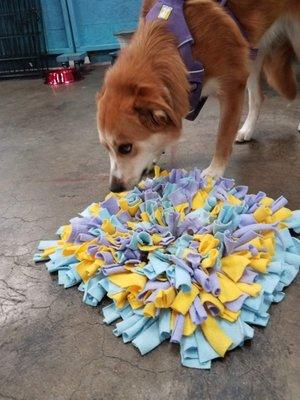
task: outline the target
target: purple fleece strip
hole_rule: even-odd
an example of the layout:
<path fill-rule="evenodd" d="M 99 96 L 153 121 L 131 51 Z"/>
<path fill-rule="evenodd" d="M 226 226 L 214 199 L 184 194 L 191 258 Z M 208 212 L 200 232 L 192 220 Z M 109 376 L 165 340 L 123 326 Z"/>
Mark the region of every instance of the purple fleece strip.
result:
<path fill-rule="evenodd" d="M 169 177 L 169 182 L 172 183 L 177 183 L 183 176 L 183 172 L 184 174 L 183 170 L 178 169 L 174 169 L 172 170 L 171 171 Z"/>
<path fill-rule="evenodd" d="M 157 295 L 159 291 L 159 289 L 157 289 L 153 291 L 149 297 L 145 300 L 144 301 L 145 304 L 153 302 L 156 298 Z"/>
<path fill-rule="evenodd" d="M 200 229 L 198 233 L 201 234 L 205 234 L 214 232 L 213 231 L 213 229 L 215 225 L 213 222 L 212 224 L 205 226 Z"/>
<path fill-rule="evenodd" d="M 107 265 L 114 263 L 114 259 L 111 253 L 109 252 L 99 252 L 97 253 L 96 253 L 95 257 L 98 259 L 100 259 L 104 261 Z"/>
<path fill-rule="evenodd" d="M 239 199 L 243 199 L 247 193 L 248 191 L 248 186 L 237 186 L 234 191 L 233 195 L 237 198 Z"/>
<path fill-rule="evenodd" d="M 195 269 L 194 272 L 194 277 L 197 282 L 201 284 L 202 288 L 207 292 L 210 292 L 211 290 L 210 277 L 201 270 L 203 269 Z"/>
<path fill-rule="evenodd" d="M 225 201 L 227 200 L 228 194 L 226 190 L 221 187 L 219 187 L 216 192 L 215 195 L 216 198 L 221 201 Z"/>
<path fill-rule="evenodd" d="M 216 188 L 218 189 L 222 188 L 224 191 L 229 192 L 234 186 L 234 180 L 229 178 L 222 177 L 220 178 L 219 178 L 215 185 Z"/>
<path fill-rule="evenodd" d="M 118 219 L 121 223 L 125 223 L 131 220 L 132 218 L 130 214 L 126 211 L 121 212 L 123 213 L 118 214 Z"/>
<path fill-rule="evenodd" d="M 80 227 L 80 226 L 85 227 L 89 228 L 87 229 L 93 228 L 97 228 L 101 225 L 102 221 L 99 217 L 95 217 L 91 218 L 87 217 L 76 217 L 72 219 L 71 218 L 70 222 L 72 225 Z"/>
<path fill-rule="evenodd" d="M 259 208 L 260 204 L 258 203 L 257 203 L 253 205 L 248 209 L 248 213 L 252 214 Z"/>
<path fill-rule="evenodd" d="M 198 249 L 199 246 L 199 242 L 197 241 L 191 241 L 190 245 L 188 246 L 192 249 Z"/>
<path fill-rule="evenodd" d="M 123 255 L 125 259 L 130 260 L 140 260 L 141 255 L 139 251 L 133 250 L 128 248 L 124 251 Z"/>
<path fill-rule="evenodd" d="M 108 241 L 104 235 L 103 233 L 102 235 L 98 237 L 98 240 L 97 240 L 100 245 L 110 246 L 110 242 Z"/>
<path fill-rule="evenodd" d="M 189 253 L 186 258 L 187 258 L 187 260 L 191 265 L 193 269 L 197 268 L 201 265 L 200 264 L 202 258 L 200 254 L 198 253 Z M 198 243 L 197 246 L 198 248 Z"/>
<path fill-rule="evenodd" d="M 265 193 L 261 191 L 256 194 L 246 195 L 244 199 L 245 204 L 249 207 L 251 207 L 254 205 L 258 205 L 262 199 L 266 197 L 266 193 Z"/>
<path fill-rule="evenodd" d="M 113 197 L 110 197 L 110 198 L 101 203 L 101 206 L 106 209 L 107 209 L 110 214 L 113 215 L 117 214 L 120 208 L 117 199 Z"/>
<path fill-rule="evenodd" d="M 249 268 L 246 268 L 240 280 L 241 284 L 242 283 L 252 284 L 257 276 L 258 274 Z"/>
<path fill-rule="evenodd" d="M 116 238 L 115 239 L 115 243 L 113 244 L 111 244 L 111 246 L 120 250 L 122 250 L 126 248 L 126 247 L 130 242 L 130 238 L 122 237 L 118 237 Z"/>
<path fill-rule="evenodd" d="M 134 259 L 129 259 L 125 260 L 125 265 L 134 264 L 132 265 L 136 264 L 139 264 L 141 260 L 136 258 L 132 258 Z"/>
<path fill-rule="evenodd" d="M 231 254 L 234 250 L 236 247 L 238 243 L 237 239 L 233 238 L 231 232 L 228 230 L 227 229 L 224 233 L 224 242 L 226 250 L 226 254 Z"/>
<path fill-rule="evenodd" d="M 104 267 L 103 266 L 102 271 L 105 276 L 107 276 L 122 272 L 126 272 L 126 270 L 124 266 L 120 265 L 121 266 L 109 267 Z"/>
<path fill-rule="evenodd" d="M 177 190 L 173 192 L 169 195 L 169 200 L 172 202 L 173 206 L 176 206 L 180 204 L 188 202 L 187 201 L 187 199 L 183 191 L 178 189 L 179 190 Z"/>
<path fill-rule="evenodd" d="M 97 245 L 90 245 L 87 250 L 87 252 L 89 255 L 93 255 L 94 256 L 97 252 L 99 248 L 99 246 Z"/>
<path fill-rule="evenodd" d="M 170 261 L 171 261 L 175 264 L 182 268 L 188 272 L 192 275 L 193 275 L 193 269 L 188 266 L 183 260 L 178 258 L 178 257 L 171 255 L 170 257 Z"/>
<path fill-rule="evenodd" d="M 182 314 L 178 314 L 175 321 L 175 324 L 170 341 L 170 342 L 175 343 L 180 343 L 181 338 L 183 334 L 184 320 L 185 319 L 183 315 Z"/>
<path fill-rule="evenodd" d="M 234 250 L 235 252 L 250 251 L 253 257 L 254 256 L 258 255 L 259 252 L 256 247 L 248 243 L 245 243 L 245 244 L 235 248 Z"/>
<path fill-rule="evenodd" d="M 233 234 L 234 237 L 240 238 L 249 231 L 257 231 L 272 230 L 276 230 L 278 223 L 268 224 L 260 223 L 256 223 L 258 224 L 254 224 L 243 227 L 235 231 Z"/>
<path fill-rule="evenodd" d="M 276 200 L 275 200 L 271 206 L 271 209 L 273 213 L 274 213 L 283 207 L 285 207 L 286 206 L 288 202 L 286 198 L 282 196 L 281 196 Z"/>
<path fill-rule="evenodd" d="M 212 315 L 213 316 L 215 317 L 219 315 L 220 311 L 218 307 L 212 303 L 209 302 L 205 302 L 205 304 L 207 308 Z"/>
<path fill-rule="evenodd" d="M 169 236 L 169 237 L 162 238 L 159 243 L 160 244 L 164 245 L 165 246 L 166 246 L 172 243 L 175 239 L 173 236 Z"/>
<path fill-rule="evenodd" d="M 261 235 L 256 232 L 252 231 L 249 227 L 249 230 L 246 229 L 244 233 L 239 238 L 236 244 L 237 247 L 249 242 L 257 237 L 261 237 Z"/>
<path fill-rule="evenodd" d="M 216 297 L 220 295 L 220 290 L 221 292 L 219 280 L 217 275 L 214 271 L 209 277 L 209 282 L 211 289 L 211 293 Z"/>
<path fill-rule="evenodd" d="M 168 226 L 172 235 L 177 236 L 177 230 L 179 219 L 179 213 L 175 212 L 170 212 L 169 217 Z"/>
<path fill-rule="evenodd" d="M 185 232 L 187 232 L 190 234 L 194 234 L 198 232 L 202 226 L 201 222 L 197 219 L 196 218 L 192 219 L 193 218 L 188 218 L 183 222 L 181 223 L 177 230 L 177 235 L 180 236 Z"/>
<path fill-rule="evenodd" d="M 193 198 L 198 190 L 198 183 L 194 181 L 189 181 L 185 187 L 184 186 L 184 191 L 187 198 L 189 202 L 190 203 L 191 203 Z"/>
<path fill-rule="evenodd" d="M 237 299 L 233 301 L 229 302 L 225 302 L 224 304 L 230 311 L 235 312 L 239 312 L 242 307 L 245 301 L 249 296 L 250 295 L 244 294 Z"/>
<path fill-rule="evenodd" d="M 207 313 L 198 296 L 197 296 L 194 301 L 190 308 L 189 312 L 191 317 L 192 322 L 197 325 L 199 325 L 203 323 L 207 318 Z"/>
<path fill-rule="evenodd" d="M 159 197 L 158 193 L 153 191 L 152 189 L 149 189 L 144 192 L 144 201 L 146 202 L 150 200 L 158 200 L 159 198 Z"/>
<path fill-rule="evenodd" d="M 87 234 L 89 233 L 89 229 L 88 227 L 77 224 L 72 224 L 72 228 L 70 236 L 69 235 L 68 241 L 72 243 L 76 243 L 80 242 L 79 237 L 80 234 Z"/>
<path fill-rule="evenodd" d="M 137 295 L 138 300 L 142 300 L 142 299 L 148 291 L 164 290 L 170 287 L 171 286 L 169 282 L 152 281 L 148 281 L 145 286 L 143 290 Z"/>
<path fill-rule="evenodd" d="M 92 240 L 95 239 L 95 236 L 91 235 L 92 234 L 81 233 L 79 234 L 77 239 L 81 242 L 87 242 Z"/>
<path fill-rule="evenodd" d="M 253 216 L 253 214 L 242 214 L 241 217 L 239 224 L 240 228 L 241 227 L 254 224 L 257 222 Z"/>

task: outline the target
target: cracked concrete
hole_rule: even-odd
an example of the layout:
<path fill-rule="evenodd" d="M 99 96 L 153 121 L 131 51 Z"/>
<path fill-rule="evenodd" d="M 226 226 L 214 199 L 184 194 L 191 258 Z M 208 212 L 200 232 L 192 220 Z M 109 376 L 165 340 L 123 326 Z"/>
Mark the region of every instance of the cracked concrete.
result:
<path fill-rule="evenodd" d="M 103 324 L 99 309 L 84 305 L 76 288 L 65 290 L 57 285 L 56 276 L 49 276 L 42 264 L 34 265 L 32 258 L 39 240 L 53 238 L 57 227 L 65 223 L 91 202 L 102 199 L 108 190 L 108 156 L 98 144 L 95 122 L 95 93 L 103 77 L 103 68 L 97 68 L 75 85 L 53 89 L 44 85 L 40 80 L 1 81 L 0 86 L 0 170 L 0 254 L 0 400 L 129 400 L 186 399 L 225 400 L 230 399 L 249 400 L 294 400 L 300 397 L 299 374 L 299 322 L 295 311 L 299 302 L 299 281 L 287 289 L 287 297 L 281 304 L 272 307 L 270 323 L 266 329 L 257 329 L 251 346 L 234 351 L 224 360 L 215 361 L 211 371 L 200 371 L 183 368 L 180 364 L 177 346 L 165 343 L 149 355 L 142 358 L 132 346 L 113 336 L 110 327 Z M 289 198 L 291 208 L 300 208 L 300 135 L 297 131 L 300 113 L 300 99 L 287 107 L 286 102 L 270 91 L 257 128 L 254 142 L 236 146 L 227 173 L 241 183 L 249 185 L 252 191 L 263 190 L 273 197 L 283 193 Z M 178 149 L 177 167 L 206 167 L 213 150 L 218 111 L 216 102 L 211 98 L 197 122 L 185 124 L 185 134 Z M 163 166 L 171 167 L 167 155 L 162 161 Z"/>

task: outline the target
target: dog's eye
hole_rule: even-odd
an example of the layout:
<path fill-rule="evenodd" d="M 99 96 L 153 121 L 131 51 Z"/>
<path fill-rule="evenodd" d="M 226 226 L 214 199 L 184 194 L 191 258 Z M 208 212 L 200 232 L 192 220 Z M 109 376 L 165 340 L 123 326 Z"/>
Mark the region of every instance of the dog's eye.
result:
<path fill-rule="evenodd" d="M 118 152 L 121 154 L 125 155 L 129 154 L 132 150 L 132 144 L 123 144 L 118 147 Z"/>

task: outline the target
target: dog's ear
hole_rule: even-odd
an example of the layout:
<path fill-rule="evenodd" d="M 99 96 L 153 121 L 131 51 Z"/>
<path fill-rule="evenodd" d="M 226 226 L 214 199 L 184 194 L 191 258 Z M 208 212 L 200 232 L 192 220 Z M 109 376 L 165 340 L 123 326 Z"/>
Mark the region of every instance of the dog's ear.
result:
<path fill-rule="evenodd" d="M 172 100 L 169 91 L 164 87 L 154 87 L 147 85 L 137 87 L 135 93 L 134 110 L 138 115 L 140 122 L 147 128 L 154 132 L 160 131 L 167 127 L 179 128 L 181 125 L 181 118 L 177 116 L 173 108 Z"/>

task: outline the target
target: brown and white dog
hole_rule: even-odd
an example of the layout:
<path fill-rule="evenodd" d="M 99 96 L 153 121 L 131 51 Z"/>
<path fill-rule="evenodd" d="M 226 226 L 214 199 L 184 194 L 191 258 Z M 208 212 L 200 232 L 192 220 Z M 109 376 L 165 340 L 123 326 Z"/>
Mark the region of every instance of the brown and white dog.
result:
<path fill-rule="evenodd" d="M 295 57 L 300 58 L 300 0 L 229 0 L 228 5 L 240 22 L 247 34 L 252 46 L 259 48 L 258 56 L 252 63 L 249 59 L 249 45 L 235 22 L 215 0 L 186 0 L 185 17 L 195 41 L 193 48 L 194 59 L 202 60 L 206 72 L 203 90 L 203 95 L 215 95 L 220 100 L 220 123 L 215 153 L 211 165 L 203 172 L 216 178 L 223 174 L 235 140 L 239 142 L 251 140 L 263 98 L 261 83 L 262 71 L 271 86 L 288 99 L 294 99 L 297 91 L 296 79 L 292 66 Z M 174 37 L 160 21 L 146 22 L 144 18 L 156 0 L 144 0 L 139 27 L 129 44 L 121 53 L 115 65 L 107 71 L 102 91 L 97 95 L 98 109 L 98 125 L 100 140 L 109 151 L 111 166 L 110 178 L 111 190 L 120 191 L 129 189 L 139 181 L 143 173 L 151 168 L 153 163 L 169 145 L 173 144 L 181 136 L 182 120 L 189 111 L 189 87 L 186 68 L 179 54 Z M 249 112 L 243 127 L 238 132 L 246 85 L 249 93 Z"/>

